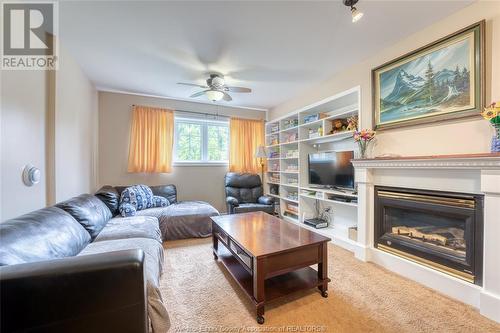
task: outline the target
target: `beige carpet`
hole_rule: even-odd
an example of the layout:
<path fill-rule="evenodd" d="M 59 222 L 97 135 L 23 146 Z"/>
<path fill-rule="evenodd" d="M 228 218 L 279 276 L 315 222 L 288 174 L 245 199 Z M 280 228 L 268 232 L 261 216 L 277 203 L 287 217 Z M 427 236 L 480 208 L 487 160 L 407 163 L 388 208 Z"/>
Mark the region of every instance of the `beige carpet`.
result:
<path fill-rule="evenodd" d="M 210 239 L 168 241 L 164 245 L 166 251 L 165 268 L 161 284 L 163 297 L 171 318 L 172 327 L 170 332 L 500 332 L 500 325 L 483 317 L 473 308 L 458 302 L 370 263 L 364 263 L 355 259 L 351 253 L 336 246 L 329 246 L 329 277 L 333 280 L 329 285 L 329 298 L 323 299 L 318 292 L 312 290 L 299 293 L 265 307 L 265 324 L 261 326 L 256 323 L 252 305 L 220 263 L 215 262 L 212 255 Z"/>

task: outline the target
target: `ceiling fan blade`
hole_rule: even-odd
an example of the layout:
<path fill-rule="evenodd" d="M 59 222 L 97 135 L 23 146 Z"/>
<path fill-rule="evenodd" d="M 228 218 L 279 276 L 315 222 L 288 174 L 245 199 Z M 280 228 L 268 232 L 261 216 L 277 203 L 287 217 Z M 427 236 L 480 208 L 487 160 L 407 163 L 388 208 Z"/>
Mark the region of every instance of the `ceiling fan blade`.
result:
<path fill-rule="evenodd" d="M 202 88 L 208 88 L 207 86 L 203 85 L 189 83 L 185 83 L 179 82 L 177 84 L 181 85 L 192 86 Z"/>
<path fill-rule="evenodd" d="M 253 90 L 252 89 L 244 87 L 237 87 L 227 86 L 226 85 L 225 90 L 230 92 L 245 93 L 249 93 Z"/>
<path fill-rule="evenodd" d="M 227 102 L 232 101 L 232 97 L 228 94 L 224 92 L 223 100 L 227 101 L 229 101 Z"/>
<path fill-rule="evenodd" d="M 202 90 L 204 91 L 200 91 L 191 95 L 191 96 L 188 97 L 192 98 L 197 97 L 202 95 L 205 94 L 206 91 L 209 91 L 207 90 Z"/>

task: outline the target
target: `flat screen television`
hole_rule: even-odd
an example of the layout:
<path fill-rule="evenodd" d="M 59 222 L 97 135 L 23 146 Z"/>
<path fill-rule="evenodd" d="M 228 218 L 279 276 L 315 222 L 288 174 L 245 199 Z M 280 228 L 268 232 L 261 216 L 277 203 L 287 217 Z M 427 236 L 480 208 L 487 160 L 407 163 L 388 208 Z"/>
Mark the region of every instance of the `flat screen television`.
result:
<path fill-rule="evenodd" d="M 354 158 L 354 151 L 333 151 L 329 152 L 322 152 L 309 154 L 308 159 L 309 184 L 317 186 L 350 189 L 354 189 L 354 168 L 350 160 Z"/>

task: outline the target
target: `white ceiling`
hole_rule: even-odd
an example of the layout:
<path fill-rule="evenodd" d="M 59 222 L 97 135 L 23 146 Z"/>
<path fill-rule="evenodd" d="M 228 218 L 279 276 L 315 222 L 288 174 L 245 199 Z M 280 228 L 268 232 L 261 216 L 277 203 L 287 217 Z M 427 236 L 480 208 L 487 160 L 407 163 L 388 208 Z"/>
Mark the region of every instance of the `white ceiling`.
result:
<path fill-rule="evenodd" d="M 418 30 L 468 5 L 474 1 L 386 1 L 360 0 L 357 6 L 365 15 L 358 23 L 352 24 L 349 9 L 339 1 L 200 1 L 137 1 L 61 2 L 60 7 L 60 34 L 63 46 L 70 52 L 99 89 L 114 90 L 184 99 L 198 89 L 175 84 L 180 81 L 203 84 L 209 71 L 223 72 L 228 84 L 253 88 L 252 94 L 232 94 L 233 100 L 229 105 L 269 109 L 291 98 L 305 89 L 320 83 L 339 71 L 362 60 Z M 202 95 L 196 100 L 207 101 Z"/>

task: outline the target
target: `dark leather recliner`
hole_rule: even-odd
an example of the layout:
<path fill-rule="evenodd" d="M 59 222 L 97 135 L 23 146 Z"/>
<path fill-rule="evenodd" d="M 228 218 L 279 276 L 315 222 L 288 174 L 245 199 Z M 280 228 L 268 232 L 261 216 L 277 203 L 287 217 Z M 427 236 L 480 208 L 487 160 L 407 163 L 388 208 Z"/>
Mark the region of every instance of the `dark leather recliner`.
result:
<path fill-rule="evenodd" d="M 231 172 L 226 174 L 225 179 L 225 187 L 227 210 L 229 214 L 241 213 L 259 211 L 263 211 L 270 214 L 273 214 L 275 209 L 274 204 L 274 198 L 263 195 L 263 188 L 260 176 L 256 174 L 242 173 L 235 173 Z"/>

